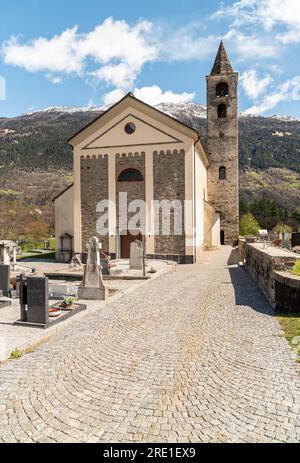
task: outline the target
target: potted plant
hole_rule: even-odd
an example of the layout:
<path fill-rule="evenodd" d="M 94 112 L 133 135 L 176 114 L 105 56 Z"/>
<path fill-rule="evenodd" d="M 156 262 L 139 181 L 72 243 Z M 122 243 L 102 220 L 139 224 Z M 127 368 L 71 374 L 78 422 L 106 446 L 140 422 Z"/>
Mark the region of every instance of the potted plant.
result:
<path fill-rule="evenodd" d="M 60 316 L 61 314 L 61 310 L 58 308 L 52 307 L 50 308 L 49 309 L 49 317 L 52 318 L 56 318 Z"/>
<path fill-rule="evenodd" d="M 62 306 L 67 309 L 72 310 L 75 308 L 75 304 L 77 300 L 77 298 L 69 296 L 67 297 L 65 297 L 63 301 Z"/>

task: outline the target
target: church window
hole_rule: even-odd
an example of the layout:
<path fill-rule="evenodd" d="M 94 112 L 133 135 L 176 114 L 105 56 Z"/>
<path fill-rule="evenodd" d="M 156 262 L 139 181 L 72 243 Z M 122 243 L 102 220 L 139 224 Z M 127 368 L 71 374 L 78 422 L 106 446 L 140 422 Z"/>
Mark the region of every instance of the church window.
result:
<path fill-rule="evenodd" d="M 220 104 L 218 107 L 218 118 L 226 118 L 227 116 L 227 108 L 225 104 Z"/>
<path fill-rule="evenodd" d="M 216 87 L 216 97 L 225 97 L 229 95 L 228 86 L 228 84 L 224 82 L 220 82 Z"/>
<path fill-rule="evenodd" d="M 121 173 L 118 178 L 118 182 L 136 182 L 143 181 L 144 179 L 142 174 L 137 170 L 133 168 L 128 168 L 130 169 L 127 169 L 122 172 Z"/>
<path fill-rule="evenodd" d="M 136 130 L 136 127 L 134 123 L 130 122 L 125 125 L 125 132 L 129 135 L 133 134 Z"/>
<path fill-rule="evenodd" d="M 221 168 L 220 166 L 219 173 L 219 180 L 226 180 L 227 178 L 227 171 L 226 167 L 222 166 Z"/>

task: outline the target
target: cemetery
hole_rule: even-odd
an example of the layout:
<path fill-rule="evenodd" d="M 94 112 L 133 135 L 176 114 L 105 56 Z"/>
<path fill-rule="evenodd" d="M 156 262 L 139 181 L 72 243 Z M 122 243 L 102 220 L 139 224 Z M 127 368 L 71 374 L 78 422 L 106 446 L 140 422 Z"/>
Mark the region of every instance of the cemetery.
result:
<path fill-rule="evenodd" d="M 70 263 L 59 263 L 38 258 L 34 261 L 18 263 L 14 260 L 15 250 L 15 243 L 3 243 L 2 250 L 2 262 L 0 266 L 0 337 L 2 341 L 0 345 L 0 362 L 6 360 L 14 349 L 25 350 L 49 337 L 72 322 L 79 321 L 88 314 L 98 310 L 102 310 L 114 300 L 144 284 L 148 281 L 176 268 L 176 263 L 167 261 L 144 259 L 143 242 L 137 241 L 131 243 L 130 259 L 110 260 L 101 250 L 97 237 L 92 237 L 88 242 L 86 264 L 82 264 L 80 256 L 73 255 Z"/>

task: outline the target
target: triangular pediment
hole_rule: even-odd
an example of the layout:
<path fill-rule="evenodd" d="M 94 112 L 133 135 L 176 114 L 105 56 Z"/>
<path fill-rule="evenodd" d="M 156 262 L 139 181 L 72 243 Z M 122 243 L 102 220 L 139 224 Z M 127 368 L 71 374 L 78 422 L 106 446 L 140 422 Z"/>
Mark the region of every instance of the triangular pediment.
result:
<path fill-rule="evenodd" d="M 132 111 L 125 116 L 113 120 L 111 125 L 103 131 L 100 130 L 90 142 L 81 149 L 86 150 L 104 149 L 115 148 L 128 148 L 138 146 L 161 145 L 180 143 L 183 141 L 168 132 L 168 127 L 158 123 L 144 120 L 142 116 L 135 115 Z M 126 133 L 125 128 L 128 123 L 134 124 L 135 128 L 134 133 L 130 134 Z"/>

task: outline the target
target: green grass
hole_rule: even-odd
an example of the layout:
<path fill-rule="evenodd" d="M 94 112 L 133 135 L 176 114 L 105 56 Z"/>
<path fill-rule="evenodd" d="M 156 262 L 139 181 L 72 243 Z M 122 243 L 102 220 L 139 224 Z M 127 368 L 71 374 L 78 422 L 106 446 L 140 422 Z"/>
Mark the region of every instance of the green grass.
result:
<path fill-rule="evenodd" d="M 23 353 L 24 352 L 18 349 L 16 349 L 12 351 L 10 357 L 12 359 L 18 359 L 22 357 Z"/>
<path fill-rule="evenodd" d="M 33 259 L 31 258 L 38 259 L 45 259 L 54 260 L 55 258 L 55 252 L 53 251 L 49 251 L 51 252 L 39 253 L 34 253 L 30 252 L 23 254 L 25 255 L 17 256 L 17 261 L 24 261 L 27 259 Z"/>
<path fill-rule="evenodd" d="M 38 242 L 28 242 L 21 245 L 21 247 L 23 252 L 29 252 L 33 250 L 31 249 L 42 250 L 44 249 L 44 243 L 40 241 Z"/>
<path fill-rule="evenodd" d="M 291 272 L 292 274 L 300 276 L 300 260 L 297 260 L 294 267 L 293 268 Z"/>
<path fill-rule="evenodd" d="M 22 194 L 21 192 L 9 189 L 0 189 L 0 196 L 21 196 Z"/>
<path fill-rule="evenodd" d="M 56 239 L 54 238 L 50 238 L 50 248 L 51 250 L 55 250 L 56 243 Z"/>
<path fill-rule="evenodd" d="M 298 355 L 298 360 L 296 361 L 300 362 L 300 345 L 296 346 L 293 345 L 292 342 L 295 337 L 300 336 L 300 313 L 297 313 L 293 314 L 285 315 L 287 314 L 277 315 L 278 320 L 282 327 L 286 338 L 292 346 Z"/>

